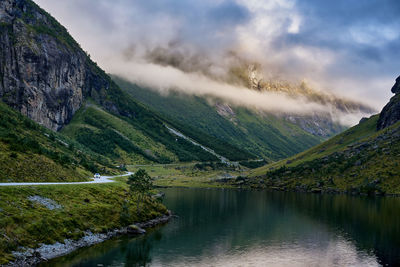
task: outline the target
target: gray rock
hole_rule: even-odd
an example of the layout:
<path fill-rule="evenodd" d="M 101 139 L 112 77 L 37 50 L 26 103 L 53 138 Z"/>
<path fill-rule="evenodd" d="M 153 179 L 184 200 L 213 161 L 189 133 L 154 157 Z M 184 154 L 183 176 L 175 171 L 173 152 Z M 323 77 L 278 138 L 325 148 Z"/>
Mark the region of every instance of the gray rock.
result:
<path fill-rule="evenodd" d="M 160 193 L 153 195 L 152 194 L 152 198 L 156 199 L 160 199 L 159 200 L 164 198 L 165 197 L 165 193 L 161 192 Z"/>
<path fill-rule="evenodd" d="M 128 233 L 131 234 L 145 234 L 146 232 L 147 231 L 143 229 L 134 224 L 133 224 L 127 227 L 127 229 Z"/>
<path fill-rule="evenodd" d="M 53 200 L 39 196 L 35 195 L 36 196 L 29 196 L 28 199 L 33 202 L 37 203 L 46 207 L 47 209 L 52 210 L 60 209 L 63 207 Z"/>

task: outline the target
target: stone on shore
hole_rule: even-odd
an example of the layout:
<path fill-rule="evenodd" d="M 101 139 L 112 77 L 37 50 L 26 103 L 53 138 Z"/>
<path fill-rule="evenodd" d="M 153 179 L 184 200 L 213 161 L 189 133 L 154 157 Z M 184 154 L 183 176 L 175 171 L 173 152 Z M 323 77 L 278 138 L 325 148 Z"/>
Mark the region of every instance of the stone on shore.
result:
<path fill-rule="evenodd" d="M 134 224 L 127 226 L 127 232 L 130 234 L 145 234 L 146 232 L 147 231 Z"/>

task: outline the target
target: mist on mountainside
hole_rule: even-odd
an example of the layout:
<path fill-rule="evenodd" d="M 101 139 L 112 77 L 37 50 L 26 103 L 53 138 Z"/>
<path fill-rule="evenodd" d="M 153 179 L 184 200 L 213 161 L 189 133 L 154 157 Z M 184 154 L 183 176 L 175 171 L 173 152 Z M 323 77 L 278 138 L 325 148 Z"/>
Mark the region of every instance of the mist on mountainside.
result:
<path fill-rule="evenodd" d="M 230 104 L 250 107 L 276 113 L 309 115 L 325 113 L 333 119 L 346 124 L 354 124 L 362 117 L 374 113 L 381 108 L 390 96 L 387 92 L 380 92 L 380 88 L 390 86 L 397 63 L 392 60 L 395 52 L 393 45 L 397 37 L 395 23 L 396 9 L 387 10 L 385 6 L 370 1 L 371 11 L 383 15 L 377 17 L 381 30 L 368 26 L 372 23 L 369 14 L 336 17 L 348 9 L 348 4 L 342 0 L 331 7 L 329 16 L 325 13 L 326 7 L 310 0 L 298 2 L 289 0 L 271 1 L 258 0 L 194 1 L 177 2 L 169 0 L 164 2 L 119 0 L 112 2 L 103 0 L 71 1 L 36 0 L 38 4 L 47 9 L 65 25 L 97 62 L 109 72 L 163 93 L 173 90 L 196 95 L 220 98 Z M 261 77 L 257 92 L 246 90 L 254 87 L 245 82 L 249 66 L 256 66 Z M 359 4 L 353 3 L 355 11 Z"/>

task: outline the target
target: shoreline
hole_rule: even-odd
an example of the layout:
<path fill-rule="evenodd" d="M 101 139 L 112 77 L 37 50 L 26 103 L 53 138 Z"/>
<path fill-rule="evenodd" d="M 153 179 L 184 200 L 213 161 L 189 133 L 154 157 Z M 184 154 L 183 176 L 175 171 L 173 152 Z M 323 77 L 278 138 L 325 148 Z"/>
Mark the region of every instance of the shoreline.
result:
<path fill-rule="evenodd" d="M 156 185 L 155 188 L 176 188 L 191 189 L 189 188 L 196 189 L 219 189 L 224 190 L 228 189 L 239 190 L 248 190 L 261 191 L 272 192 L 293 193 L 297 193 L 313 195 L 338 195 L 355 196 L 366 197 L 364 196 L 375 197 L 400 197 L 400 193 L 371 194 L 369 195 L 365 193 L 352 192 L 336 190 L 310 190 L 290 189 L 286 189 L 275 187 L 255 187 L 243 185 L 239 186 L 231 185 L 227 186 L 208 186 L 210 187 L 204 186 L 179 186 L 175 185 L 165 186 L 160 186 Z"/>
<path fill-rule="evenodd" d="M 36 266 L 43 262 L 69 254 L 81 248 L 89 247 L 113 238 L 118 236 L 127 235 L 138 236 L 147 232 L 144 229 L 152 228 L 167 223 L 173 216 L 170 210 L 167 214 L 145 222 L 137 223 L 118 229 L 111 230 L 105 233 L 93 233 L 89 231 L 85 232 L 85 236 L 84 236 L 78 240 L 65 239 L 63 243 L 55 242 L 57 243 L 49 245 L 47 244 L 41 244 L 41 246 L 35 249 L 27 248 L 22 248 L 18 251 L 12 252 L 16 259 L 15 260 L 4 265 L 4 267 L 19 266 Z"/>

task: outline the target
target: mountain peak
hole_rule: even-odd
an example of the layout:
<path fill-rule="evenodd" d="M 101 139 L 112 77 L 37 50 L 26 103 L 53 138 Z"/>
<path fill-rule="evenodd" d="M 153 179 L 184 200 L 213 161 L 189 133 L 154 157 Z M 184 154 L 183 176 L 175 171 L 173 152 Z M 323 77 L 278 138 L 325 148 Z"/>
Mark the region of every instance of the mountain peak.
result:
<path fill-rule="evenodd" d="M 380 130 L 388 127 L 400 121 L 400 75 L 396 80 L 396 82 L 394 86 L 393 86 L 391 90 L 395 95 L 395 96 L 391 98 L 390 102 L 385 106 L 380 114 L 380 116 L 378 122 L 377 129 Z"/>
<path fill-rule="evenodd" d="M 392 87 L 391 92 L 395 94 L 396 94 L 400 93 L 400 75 L 396 80 L 396 82 L 394 86 Z"/>

